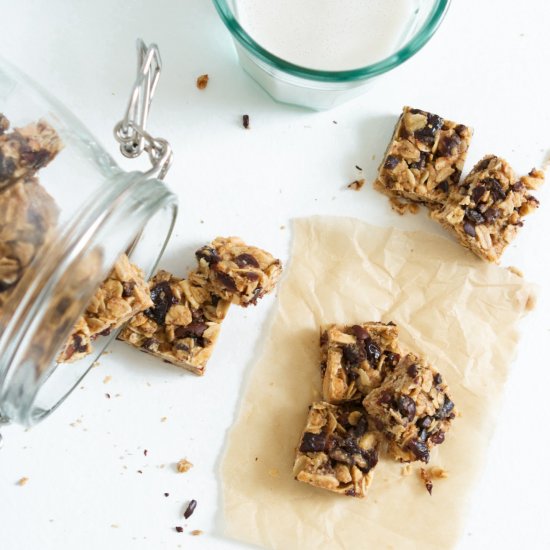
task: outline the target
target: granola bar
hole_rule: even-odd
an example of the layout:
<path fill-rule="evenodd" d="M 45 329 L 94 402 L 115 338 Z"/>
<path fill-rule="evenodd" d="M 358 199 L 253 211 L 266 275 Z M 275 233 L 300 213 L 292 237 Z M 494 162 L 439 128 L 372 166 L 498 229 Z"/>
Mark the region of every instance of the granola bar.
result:
<path fill-rule="evenodd" d="M 36 171 L 45 166 L 55 157 L 62 148 L 62 142 L 57 133 L 47 122 L 41 120 L 36 123 L 32 123 L 20 128 L 15 128 L 12 132 L 7 131 L 9 127 L 9 121 L 1 114 L 0 125 L 0 191 L 11 185 L 22 178 L 33 175 Z"/>
<path fill-rule="evenodd" d="M 191 272 L 186 279 L 180 279 L 165 271 L 160 271 L 149 282 L 153 307 L 135 316 L 119 335 L 120 339 L 146 352 L 199 375 L 203 374 L 207 363 L 219 334 L 221 324 L 231 304 L 209 290 L 206 277 L 198 272 Z"/>
<path fill-rule="evenodd" d="M 257 301 L 274 289 L 282 270 L 281 262 L 266 251 L 246 244 L 238 237 L 218 237 L 211 243 L 197 250 L 196 257 L 199 263 L 199 271 L 207 277 L 211 292 L 229 301 L 245 307 L 251 304 L 256 305 Z"/>
<path fill-rule="evenodd" d="M 358 325 L 339 325 L 333 324 L 321 327 L 321 368 L 323 395 L 323 399 L 329 403 L 338 404 L 346 401 L 362 399 L 368 392 L 380 385 L 388 373 L 394 369 L 400 358 L 397 341 L 398 329 L 393 323 L 388 324 L 371 322 Z"/>
<path fill-rule="evenodd" d="M 512 169 L 506 161 L 493 155 L 488 155 L 478 162 L 462 183 L 451 195 L 448 203 L 443 207 L 431 212 L 431 217 L 453 232 L 461 244 L 483 259 L 490 262 L 498 261 L 506 247 L 514 238 L 523 223 L 523 217 L 536 209 L 540 203 L 528 192 L 538 187 L 544 180 L 543 172 L 532 170 L 528 176 L 517 179 Z"/>
<path fill-rule="evenodd" d="M 123 254 L 119 259 L 108 277 L 97 290 L 82 316 L 78 321 L 58 362 L 73 362 L 83 357 L 91 352 L 91 342 L 100 335 L 107 335 L 125 323 L 136 314 L 149 308 L 153 305 L 148 286 L 144 280 L 142 271 L 136 266 L 130 263 L 127 255 Z"/>
<path fill-rule="evenodd" d="M 442 443 L 455 415 L 454 404 L 450 398 L 448 388 L 440 373 L 420 358 L 412 354 L 408 354 L 401 361 L 393 373 L 388 376 L 381 386 L 368 394 L 362 402 L 375 427 L 383 433 L 390 441 L 389 450 L 390 454 L 399 461 L 406 462 L 420 460 L 427 463 L 430 457 L 430 450 L 436 445 Z"/>
<path fill-rule="evenodd" d="M 0 193 L 0 314 L 24 273 L 41 248 L 52 238 L 58 218 L 59 211 L 54 200 L 40 184 L 36 178 L 28 178 L 18 181 Z"/>
<path fill-rule="evenodd" d="M 396 125 L 393 136 L 379 169 L 378 177 L 374 183 L 375 188 L 393 198 L 397 197 L 423 203 L 444 203 L 450 193 L 458 184 L 473 131 L 465 125 L 458 124 L 422 110 L 404 107 L 403 112 Z"/>
<path fill-rule="evenodd" d="M 373 469 L 378 461 L 378 439 L 376 434 L 368 431 L 367 417 L 363 408 L 352 404 L 336 406 L 323 402 L 316 402 L 310 408 L 307 422 L 298 447 L 294 467 L 294 475 L 297 480 L 321 488 L 349 496 L 364 497 L 373 478 Z"/>

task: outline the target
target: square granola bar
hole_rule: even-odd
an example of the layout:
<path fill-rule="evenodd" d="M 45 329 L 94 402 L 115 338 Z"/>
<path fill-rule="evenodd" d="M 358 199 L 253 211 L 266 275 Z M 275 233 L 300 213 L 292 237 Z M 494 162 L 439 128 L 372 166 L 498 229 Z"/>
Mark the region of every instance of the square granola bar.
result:
<path fill-rule="evenodd" d="M 343 402 L 362 399 L 368 392 L 380 385 L 388 373 L 394 369 L 400 358 L 397 340 L 398 336 L 398 328 L 392 323 L 387 323 L 370 322 L 356 325 L 342 325 L 332 324 L 322 327 L 320 340 L 321 348 L 321 367 L 323 399 L 331 404 L 338 404 Z"/>
<path fill-rule="evenodd" d="M 237 237 L 218 237 L 211 243 L 197 250 L 196 257 L 199 263 L 199 270 L 208 279 L 211 292 L 231 302 L 245 307 L 251 304 L 256 305 L 257 301 L 273 290 L 282 272 L 282 266 L 280 261 L 267 252 L 256 247 L 250 246 Z"/>
<path fill-rule="evenodd" d="M 378 177 L 374 183 L 375 188 L 393 198 L 399 198 L 422 203 L 444 203 L 450 193 L 458 184 L 473 131 L 466 126 L 446 120 L 435 114 L 405 106 L 396 125 L 393 136 L 379 169 Z"/>
<path fill-rule="evenodd" d="M 91 353 L 91 342 L 101 335 L 107 335 L 113 330 L 117 329 L 137 314 L 153 306 L 149 289 L 142 272 L 138 267 L 130 262 L 127 255 L 123 254 L 116 263 L 108 278 L 100 285 L 82 316 L 78 321 L 58 362 L 73 362 Z"/>
<path fill-rule="evenodd" d="M 528 192 L 538 187 L 544 180 L 543 172 L 532 170 L 528 176 L 517 179 L 512 169 L 506 161 L 493 155 L 488 155 L 478 162 L 459 187 L 454 190 L 445 206 L 431 212 L 431 217 L 453 232 L 461 244 L 486 261 L 493 262 L 498 261 L 508 244 L 513 240 L 523 223 L 523 217 L 536 209 L 540 203 Z"/>
<path fill-rule="evenodd" d="M 419 460 L 428 463 L 430 456 L 430 450 L 436 445 L 442 443 L 455 415 L 454 404 L 450 398 L 448 388 L 440 373 L 431 366 L 413 354 L 408 354 L 401 361 L 393 373 L 388 376 L 381 386 L 368 394 L 364 399 L 363 404 L 374 426 L 384 434 L 390 442 L 389 449 L 390 454 L 399 461 L 407 462 Z"/>
<path fill-rule="evenodd" d="M 378 435 L 368 431 L 368 423 L 364 409 L 359 405 L 348 404 L 336 406 L 323 402 L 316 402 L 311 406 L 305 428 L 300 440 L 294 466 L 294 475 L 297 480 L 318 487 L 349 496 L 364 497 L 372 480 L 374 468 L 378 461 Z"/>
<path fill-rule="evenodd" d="M 159 271 L 151 280 L 149 284 L 153 307 L 135 316 L 119 335 L 119 339 L 170 363 L 184 368 L 198 375 L 202 375 L 219 334 L 221 324 L 231 304 L 209 290 L 205 276 L 197 271 L 190 273 L 187 279 L 180 279 L 165 271 Z"/>

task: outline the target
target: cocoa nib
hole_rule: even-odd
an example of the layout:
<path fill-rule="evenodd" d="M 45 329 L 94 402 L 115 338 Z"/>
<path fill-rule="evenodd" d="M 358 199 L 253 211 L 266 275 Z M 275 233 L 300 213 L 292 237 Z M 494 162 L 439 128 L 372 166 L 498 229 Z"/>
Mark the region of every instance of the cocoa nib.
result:
<path fill-rule="evenodd" d="M 407 450 L 411 451 L 418 461 L 420 460 L 426 463 L 428 462 L 430 457 L 429 452 L 427 445 L 423 442 L 417 439 L 412 439 L 414 440 L 409 441 L 406 446 Z"/>
<path fill-rule="evenodd" d="M 413 420 L 416 414 L 416 406 L 412 398 L 406 395 L 402 395 L 398 398 L 397 405 L 398 410 L 401 414 L 401 415 L 411 421 Z"/>
<path fill-rule="evenodd" d="M 181 339 L 189 337 L 194 338 L 201 338 L 208 327 L 206 323 L 195 322 L 185 326 L 181 326 L 175 329 L 174 334 L 177 338 L 181 338 Z"/>
<path fill-rule="evenodd" d="M 474 226 L 471 222 L 465 221 L 463 226 L 464 230 L 465 233 L 470 236 L 475 238 L 476 236 L 476 234 Z"/>
<path fill-rule="evenodd" d="M 460 137 L 454 133 L 449 136 L 443 136 L 440 140 L 438 146 L 438 151 L 441 155 L 449 157 L 453 155 L 458 148 L 460 141 Z"/>
<path fill-rule="evenodd" d="M 478 185 L 473 189 L 472 194 L 472 198 L 476 204 L 481 200 L 486 191 L 486 187 L 482 185 Z"/>
<path fill-rule="evenodd" d="M 475 225 L 481 224 L 485 222 L 485 218 L 484 218 L 483 214 L 482 214 L 476 210 L 468 208 L 466 208 L 465 211 L 465 218 L 470 221 Z"/>
<path fill-rule="evenodd" d="M 164 325 L 167 312 L 172 305 L 177 302 L 167 281 L 165 281 L 156 285 L 151 291 L 151 298 L 154 304 L 154 306 L 144 311 L 145 315 L 160 325 Z"/>
<path fill-rule="evenodd" d="M 204 246 L 196 251 L 195 255 L 198 260 L 204 259 L 209 265 L 212 265 L 219 262 L 221 259 L 217 252 L 214 248 L 208 246 Z"/>
<path fill-rule="evenodd" d="M 260 266 L 256 258 L 250 254 L 244 253 L 236 257 L 234 261 L 239 268 L 250 267 L 259 268 Z"/>
<path fill-rule="evenodd" d="M 197 505 L 197 501 L 195 500 L 191 500 L 188 505 L 183 515 L 185 519 L 187 519 L 192 515 L 195 510 Z"/>
<path fill-rule="evenodd" d="M 392 170 L 399 164 L 400 160 L 398 157 L 392 155 L 388 155 L 385 162 L 384 167 L 390 170 Z"/>
<path fill-rule="evenodd" d="M 321 452 L 325 449 L 326 443 L 326 434 L 322 433 L 316 434 L 309 432 L 305 432 L 303 436 L 299 451 L 304 453 L 311 452 Z"/>
<path fill-rule="evenodd" d="M 250 118 L 248 114 L 244 114 L 242 117 L 243 128 L 248 129 L 250 128 Z"/>
<path fill-rule="evenodd" d="M 218 271 L 217 273 L 216 271 L 216 277 L 221 284 L 228 290 L 235 292 L 239 291 L 238 290 L 236 286 L 235 281 L 227 274 L 223 272 Z"/>
<path fill-rule="evenodd" d="M 445 193 L 448 193 L 449 189 L 449 185 L 448 181 L 445 180 L 438 185 L 437 184 L 436 189 L 441 191 Z"/>

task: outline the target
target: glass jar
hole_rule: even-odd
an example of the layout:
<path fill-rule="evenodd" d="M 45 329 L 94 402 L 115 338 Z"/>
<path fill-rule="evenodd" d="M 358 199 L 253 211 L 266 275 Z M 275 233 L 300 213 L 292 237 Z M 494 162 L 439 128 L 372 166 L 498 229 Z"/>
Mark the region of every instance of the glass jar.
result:
<path fill-rule="evenodd" d="M 0 421 L 32 425 L 49 415 L 75 387 L 118 332 L 106 331 L 93 340 L 93 353 L 75 362 L 60 362 L 60 353 L 72 333 L 73 327 L 123 252 L 142 270 L 146 280 L 152 274 L 169 239 L 177 213 L 177 200 L 164 184 L 150 173 L 124 172 L 70 112 L 16 69 L 0 58 L 0 112 L 6 118 L 0 118 Z M 150 85 L 144 108 L 148 110 L 151 89 Z M 147 74 L 148 82 L 151 86 L 151 74 Z"/>

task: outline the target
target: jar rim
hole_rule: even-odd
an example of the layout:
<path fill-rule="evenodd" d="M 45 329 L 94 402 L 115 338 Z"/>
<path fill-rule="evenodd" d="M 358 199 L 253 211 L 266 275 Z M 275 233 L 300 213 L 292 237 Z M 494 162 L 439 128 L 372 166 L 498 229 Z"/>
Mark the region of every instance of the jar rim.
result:
<path fill-rule="evenodd" d="M 89 356 L 69 365 L 73 371 L 66 391 L 61 391 L 58 399 L 45 409 L 36 406 L 38 396 L 59 365 L 55 360 L 60 349 L 69 336 L 75 323 L 86 307 L 101 282 L 105 278 L 120 255 L 142 239 L 144 229 L 155 216 L 169 211 L 160 244 L 151 254 L 152 261 L 145 275 L 149 277 L 155 269 L 171 236 L 177 215 L 177 197 L 161 182 L 138 172 L 127 173 L 119 171 L 86 200 L 67 227 L 56 239 L 53 257 L 47 258 L 45 253 L 36 259 L 37 276 L 18 304 L 0 337 L 0 415 L 28 426 L 35 424 L 47 416 L 60 405 L 87 373 L 98 356 L 116 335 L 116 330 Z M 45 323 L 59 296 L 60 284 L 78 259 L 86 258 L 86 251 L 99 250 L 105 254 L 100 268 L 87 280 L 85 289 L 78 297 L 77 305 L 65 321 L 66 329 L 58 332 L 47 347 L 43 359 L 45 369 L 27 359 L 34 336 L 46 328 L 40 323 Z M 126 229 L 119 239 L 120 248 L 107 251 L 103 249 L 106 236 L 122 228 Z"/>
<path fill-rule="evenodd" d="M 319 70 L 310 68 L 295 64 L 275 55 L 260 45 L 242 26 L 235 17 L 228 4 L 228 0 L 213 0 L 214 5 L 222 21 L 235 40 L 254 56 L 276 69 L 280 70 L 293 76 L 310 80 L 334 83 L 351 82 L 365 80 L 384 73 L 400 65 L 415 54 L 428 42 L 440 25 L 450 5 L 451 0 L 434 0 L 432 8 L 424 23 L 416 33 L 400 48 L 389 56 L 377 62 L 359 68 L 339 71 Z"/>

